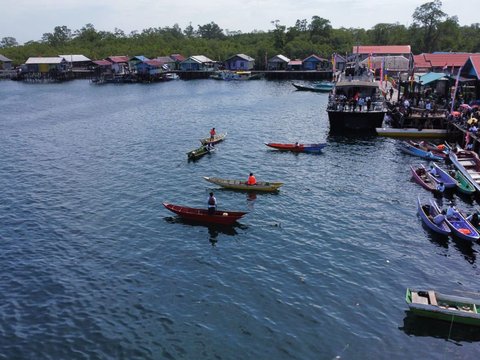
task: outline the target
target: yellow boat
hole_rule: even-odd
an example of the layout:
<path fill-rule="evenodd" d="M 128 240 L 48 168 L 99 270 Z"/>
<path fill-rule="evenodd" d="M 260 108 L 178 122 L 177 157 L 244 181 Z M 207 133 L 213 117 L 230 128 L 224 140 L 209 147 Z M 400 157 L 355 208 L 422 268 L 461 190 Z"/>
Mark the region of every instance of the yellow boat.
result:
<path fill-rule="evenodd" d="M 207 181 L 228 189 L 251 191 L 274 192 L 279 190 L 279 188 L 284 184 L 280 182 L 265 182 L 259 181 L 254 185 L 248 185 L 246 181 L 237 180 L 233 180 L 223 179 L 215 177 L 203 177 Z"/>

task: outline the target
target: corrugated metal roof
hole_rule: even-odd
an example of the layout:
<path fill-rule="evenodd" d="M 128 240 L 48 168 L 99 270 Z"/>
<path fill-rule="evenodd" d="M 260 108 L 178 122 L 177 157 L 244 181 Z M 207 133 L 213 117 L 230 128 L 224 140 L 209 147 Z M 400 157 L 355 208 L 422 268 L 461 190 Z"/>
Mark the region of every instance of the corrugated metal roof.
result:
<path fill-rule="evenodd" d="M 110 61 L 106 60 L 96 60 L 92 62 L 95 64 L 101 66 L 108 66 L 113 64 Z"/>
<path fill-rule="evenodd" d="M 135 56 L 129 59 L 129 61 L 136 60 L 134 59 L 141 61 L 141 62 L 145 62 L 146 60 L 150 60 L 150 59 L 142 55 L 140 56 Z"/>
<path fill-rule="evenodd" d="M 193 56 L 190 56 L 189 59 L 191 59 L 195 61 L 195 62 L 202 63 L 213 62 L 213 60 L 212 60 L 207 57 L 203 55 L 197 55 Z"/>
<path fill-rule="evenodd" d="M 383 61 L 384 63 L 384 68 L 388 70 L 404 71 L 408 70 L 409 64 L 409 60 L 403 56 L 395 55 L 397 56 L 371 56 L 370 61 L 372 68 L 376 69 L 380 69 Z M 368 58 L 364 60 L 363 59 L 362 64 L 368 64 L 369 59 Z"/>
<path fill-rule="evenodd" d="M 478 79 L 480 79 L 480 54 L 476 55 L 474 55 L 470 56 L 470 60 L 474 69 L 475 72 Z"/>
<path fill-rule="evenodd" d="M 302 60 L 292 60 L 290 61 L 289 61 L 288 65 L 292 66 L 301 65 L 302 65 Z"/>
<path fill-rule="evenodd" d="M 424 85 L 428 84 L 432 82 L 437 81 L 445 77 L 445 75 L 444 73 L 430 72 L 420 77 L 420 82 Z"/>
<path fill-rule="evenodd" d="M 154 59 L 152 60 L 156 60 L 162 63 L 162 64 L 167 63 L 171 63 L 176 61 L 170 57 L 166 56 L 160 56 L 162 57 L 157 57 Z"/>
<path fill-rule="evenodd" d="M 238 57 L 246 61 L 251 62 L 249 61 L 254 61 L 254 58 L 251 57 L 247 55 L 243 54 L 237 54 L 232 56 L 225 61 L 227 61 L 236 57 Z"/>
<path fill-rule="evenodd" d="M 311 58 L 315 59 L 319 61 L 329 61 L 329 60 L 322 58 L 314 54 L 313 54 L 309 56 L 304 59 L 303 62 L 307 61 Z"/>
<path fill-rule="evenodd" d="M 106 59 L 109 60 L 115 63 L 128 63 L 129 59 L 129 57 L 127 56 L 110 56 Z"/>
<path fill-rule="evenodd" d="M 463 66 L 471 54 L 469 53 L 435 53 L 433 54 L 423 54 L 426 61 L 430 62 L 432 67 L 441 67 L 445 66 L 452 67 L 450 66 L 458 67 Z"/>
<path fill-rule="evenodd" d="M 151 59 L 153 60 L 149 60 L 143 61 L 147 64 L 151 66 L 154 66 L 159 67 L 163 65 L 163 62 L 160 61 L 156 59 Z"/>
<path fill-rule="evenodd" d="M 173 54 L 169 56 L 173 59 L 173 60 L 178 61 L 180 62 L 185 60 L 185 57 L 183 55 L 179 54 Z"/>
<path fill-rule="evenodd" d="M 287 63 L 291 60 L 290 59 L 283 55 L 279 54 L 269 59 L 268 62 L 276 62 L 277 59 L 281 61 L 279 62 L 283 62 Z"/>
<path fill-rule="evenodd" d="M 12 60 L 0 54 L 0 61 L 5 62 L 11 62 Z"/>
<path fill-rule="evenodd" d="M 29 57 L 25 63 L 26 64 L 60 64 L 60 63 L 65 61 L 64 58 L 60 57 Z"/>
<path fill-rule="evenodd" d="M 384 46 L 353 46 L 353 53 L 356 54 L 407 54 L 411 53 L 411 49 L 410 45 L 388 45 Z"/>
<path fill-rule="evenodd" d="M 414 66 L 417 68 L 431 68 L 431 63 L 425 59 L 424 55 L 422 54 L 418 55 L 414 55 Z"/>
<path fill-rule="evenodd" d="M 92 60 L 83 55 L 59 55 L 59 57 L 63 57 L 67 62 L 83 62 L 90 61 Z"/>

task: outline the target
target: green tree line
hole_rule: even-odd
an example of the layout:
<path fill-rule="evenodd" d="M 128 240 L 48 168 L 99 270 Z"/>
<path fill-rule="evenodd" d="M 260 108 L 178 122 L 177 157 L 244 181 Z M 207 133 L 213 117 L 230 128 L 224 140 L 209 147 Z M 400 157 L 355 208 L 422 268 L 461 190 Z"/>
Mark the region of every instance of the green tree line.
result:
<path fill-rule="evenodd" d="M 20 46 L 14 37 L 5 37 L 0 40 L 0 51 L 17 65 L 22 64 L 30 56 L 57 56 L 61 54 L 82 54 L 92 59 L 101 59 L 113 55 L 143 55 L 150 58 L 178 53 L 185 56 L 196 55 L 204 55 L 214 60 L 222 61 L 237 53 L 244 53 L 256 59 L 256 66 L 263 68 L 267 59 L 279 53 L 293 59 L 302 59 L 314 53 L 329 59 L 333 53 L 345 54 L 350 53 L 354 45 L 411 45 L 413 54 L 426 53 L 435 51 L 456 52 L 480 52 L 480 23 L 475 23 L 468 26 L 460 26 L 457 16 L 448 16 L 442 9 L 442 1 L 435 0 L 417 7 L 412 15 L 412 23 L 409 27 L 396 23 L 379 23 L 369 30 L 358 28 L 344 28 L 334 29 L 329 20 L 318 16 L 313 16 L 310 20 L 298 19 L 293 26 L 287 27 L 278 20 L 272 21 L 273 30 L 246 32 L 223 30 L 214 22 L 194 27 L 190 24 L 183 30 L 176 24 L 171 27 L 148 28 L 141 31 L 133 31 L 128 34 L 117 28 L 112 32 L 96 30 L 93 24 L 87 24 L 80 29 L 73 31 L 66 26 L 56 26 L 51 33 L 44 33 L 40 41 L 30 41 Z"/>

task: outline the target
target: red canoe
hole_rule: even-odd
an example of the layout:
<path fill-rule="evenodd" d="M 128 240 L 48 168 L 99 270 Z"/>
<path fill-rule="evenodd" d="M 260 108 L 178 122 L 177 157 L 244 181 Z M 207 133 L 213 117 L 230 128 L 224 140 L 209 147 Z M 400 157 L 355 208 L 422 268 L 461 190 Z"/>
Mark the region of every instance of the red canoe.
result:
<path fill-rule="evenodd" d="M 319 153 L 326 145 L 325 143 L 305 144 L 292 144 L 272 143 L 266 143 L 264 144 L 275 149 L 296 152 L 306 152 Z"/>
<path fill-rule="evenodd" d="M 231 225 L 247 213 L 248 212 L 221 211 L 216 211 L 214 215 L 210 215 L 206 209 L 193 208 L 166 203 L 162 203 L 166 208 L 171 211 L 185 219 L 195 221 L 207 223 L 226 225 Z"/>

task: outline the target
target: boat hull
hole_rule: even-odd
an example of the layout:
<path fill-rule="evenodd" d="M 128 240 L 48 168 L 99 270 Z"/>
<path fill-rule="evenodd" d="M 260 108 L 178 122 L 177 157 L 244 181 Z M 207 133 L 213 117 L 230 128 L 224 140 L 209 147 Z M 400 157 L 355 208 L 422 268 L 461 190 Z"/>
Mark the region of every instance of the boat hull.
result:
<path fill-rule="evenodd" d="M 213 145 L 218 143 L 222 141 L 226 138 L 227 134 L 228 133 L 223 133 L 219 134 L 216 134 L 213 139 L 213 140 L 209 137 L 201 139 L 200 140 L 201 144 L 204 145 L 210 144 Z"/>
<path fill-rule="evenodd" d="M 480 160 L 474 152 L 470 151 L 461 150 L 458 154 L 453 151 L 449 152 L 449 157 L 454 165 L 470 183 L 474 186 L 476 191 L 480 191 L 480 171 L 478 170 L 480 167 Z"/>
<path fill-rule="evenodd" d="M 451 231 L 446 222 L 444 221 L 439 225 L 435 224 L 429 217 L 430 215 L 433 219 L 439 213 L 435 207 L 431 206 L 431 204 L 422 204 L 419 197 L 417 200 L 417 209 L 418 213 L 422 220 L 428 228 L 437 233 L 443 235 L 447 236 L 451 234 Z"/>
<path fill-rule="evenodd" d="M 467 325 L 476 326 L 480 326 L 480 301 L 468 298 L 446 295 L 434 291 L 407 289 L 405 299 L 411 312 L 419 316 Z M 420 293 L 424 296 L 419 296 Z"/>
<path fill-rule="evenodd" d="M 165 203 L 162 204 L 169 210 L 183 218 L 191 221 L 209 224 L 231 225 L 238 221 L 242 217 L 246 214 L 246 212 L 230 211 L 217 211 L 212 215 L 205 209 L 193 208 Z"/>
<path fill-rule="evenodd" d="M 379 136 L 391 137 L 408 138 L 446 138 L 448 133 L 447 130 L 439 129 L 424 129 L 420 130 L 413 128 L 376 128 L 375 130 Z"/>
<path fill-rule="evenodd" d="M 369 131 L 374 133 L 376 128 L 381 128 L 386 111 L 347 111 L 327 110 L 330 126 L 330 132 L 337 133 L 357 131 Z"/>
<path fill-rule="evenodd" d="M 480 235 L 476 229 L 459 211 L 455 211 L 454 215 L 450 217 L 446 217 L 446 223 L 451 228 L 452 234 L 461 239 L 469 241 L 475 241 L 480 239 Z M 441 212 L 435 200 L 430 199 L 431 206 L 435 208 L 437 212 Z"/>
<path fill-rule="evenodd" d="M 457 182 L 457 190 L 462 193 L 468 195 L 473 195 L 476 191 L 475 187 L 458 169 L 455 173 L 455 179 Z"/>
<path fill-rule="evenodd" d="M 316 153 L 320 153 L 322 150 L 326 145 L 325 143 L 307 144 L 294 144 L 272 143 L 265 143 L 266 146 L 274 148 L 278 150 L 285 151 L 297 152 Z"/>
<path fill-rule="evenodd" d="M 416 168 L 411 165 L 410 167 L 413 180 L 423 187 L 424 188 L 429 191 L 434 192 L 436 191 L 436 186 L 435 184 L 430 178 L 426 172 L 426 169 L 425 169 L 422 164 L 420 167 Z"/>
<path fill-rule="evenodd" d="M 212 183 L 220 186 L 227 189 L 246 191 L 271 192 L 276 192 L 284 184 L 280 182 L 258 182 L 254 185 L 248 185 L 245 181 L 224 179 L 212 177 L 204 177 L 205 180 Z"/>

